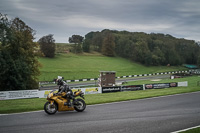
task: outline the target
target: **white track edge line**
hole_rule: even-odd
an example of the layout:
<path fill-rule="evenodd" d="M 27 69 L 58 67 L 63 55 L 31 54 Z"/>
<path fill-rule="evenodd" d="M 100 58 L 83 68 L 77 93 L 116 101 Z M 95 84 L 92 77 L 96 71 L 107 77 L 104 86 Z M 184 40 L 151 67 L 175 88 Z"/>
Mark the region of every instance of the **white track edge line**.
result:
<path fill-rule="evenodd" d="M 184 129 L 172 132 L 170 133 L 178 133 L 186 131 L 192 129 L 199 128 L 200 126 L 200 125 L 198 126 L 196 126 Z"/>

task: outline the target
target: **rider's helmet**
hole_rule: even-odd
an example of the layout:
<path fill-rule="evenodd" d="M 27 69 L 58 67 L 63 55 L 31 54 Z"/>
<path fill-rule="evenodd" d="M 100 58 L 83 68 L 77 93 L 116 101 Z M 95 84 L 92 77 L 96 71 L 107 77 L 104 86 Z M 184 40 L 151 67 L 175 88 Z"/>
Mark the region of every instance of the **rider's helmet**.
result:
<path fill-rule="evenodd" d="M 62 85 L 60 86 L 64 85 L 63 80 L 61 79 L 57 79 L 57 85 Z"/>

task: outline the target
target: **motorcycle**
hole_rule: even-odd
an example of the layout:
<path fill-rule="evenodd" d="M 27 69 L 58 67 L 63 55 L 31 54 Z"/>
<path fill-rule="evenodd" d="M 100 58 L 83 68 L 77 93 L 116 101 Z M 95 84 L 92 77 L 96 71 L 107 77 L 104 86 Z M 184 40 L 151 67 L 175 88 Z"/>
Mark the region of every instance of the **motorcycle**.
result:
<path fill-rule="evenodd" d="M 48 94 L 47 99 L 48 100 L 45 104 L 44 106 L 44 110 L 46 113 L 51 115 L 56 113 L 58 111 L 72 111 L 76 110 L 77 112 L 81 112 L 85 110 L 86 106 L 86 104 L 84 100 L 83 100 L 84 98 L 84 93 L 81 91 L 76 91 L 72 94 L 71 95 L 72 99 L 70 101 L 72 100 L 71 105 L 72 106 L 67 106 L 63 103 L 67 103 L 66 94 L 66 92 L 62 92 L 59 96 L 54 90 L 52 91 Z M 81 98 L 77 98 L 79 95 Z M 81 99 L 82 97 L 83 99 Z"/>

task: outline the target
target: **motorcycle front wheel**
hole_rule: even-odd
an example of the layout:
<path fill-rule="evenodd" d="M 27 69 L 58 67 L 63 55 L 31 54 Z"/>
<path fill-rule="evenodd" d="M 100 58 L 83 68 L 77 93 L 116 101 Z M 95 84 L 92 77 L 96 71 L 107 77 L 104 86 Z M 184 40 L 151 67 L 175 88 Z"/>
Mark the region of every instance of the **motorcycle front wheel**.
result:
<path fill-rule="evenodd" d="M 44 110 L 46 113 L 51 115 L 56 113 L 58 109 L 57 105 L 55 103 L 51 104 L 49 103 L 51 102 L 46 102 L 44 106 Z"/>
<path fill-rule="evenodd" d="M 86 104 L 84 100 L 80 99 L 76 99 L 77 104 L 73 106 L 75 107 L 74 108 L 77 112 L 81 112 L 85 110 L 86 106 Z"/>

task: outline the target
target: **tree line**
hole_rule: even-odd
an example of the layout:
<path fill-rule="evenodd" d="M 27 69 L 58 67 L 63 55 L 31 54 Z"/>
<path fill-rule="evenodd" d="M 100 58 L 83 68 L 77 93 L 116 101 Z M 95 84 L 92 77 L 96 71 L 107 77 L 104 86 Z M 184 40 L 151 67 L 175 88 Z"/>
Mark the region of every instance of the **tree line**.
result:
<path fill-rule="evenodd" d="M 35 31 L 23 22 L 21 19 L 17 18 L 10 20 L 7 17 L 7 16 L 0 13 L 0 81 L 0 91 L 11 90 L 15 90 L 34 89 L 38 88 L 38 77 L 40 73 L 39 71 L 39 67 L 40 65 L 37 58 L 38 56 L 38 44 L 34 42 L 33 43 L 35 32 Z"/>
<path fill-rule="evenodd" d="M 95 32 L 91 32 L 85 35 L 85 38 L 83 44 L 83 52 L 97 51 L 107 56 L 118 56 L 132 60 L 148 66 L 152 65 L 156 66 L 161 65 L 171 65 L 194 64 L 200 64 L 200 48 L 198 44 L 193 40 L 189 40 L 176 38 L 168 34 L 154 33 L 149 34 L 142 32 L 134 32 L 122 31 L 110 30 L 106 29 L 99 32 L 100 31 Z"/>

